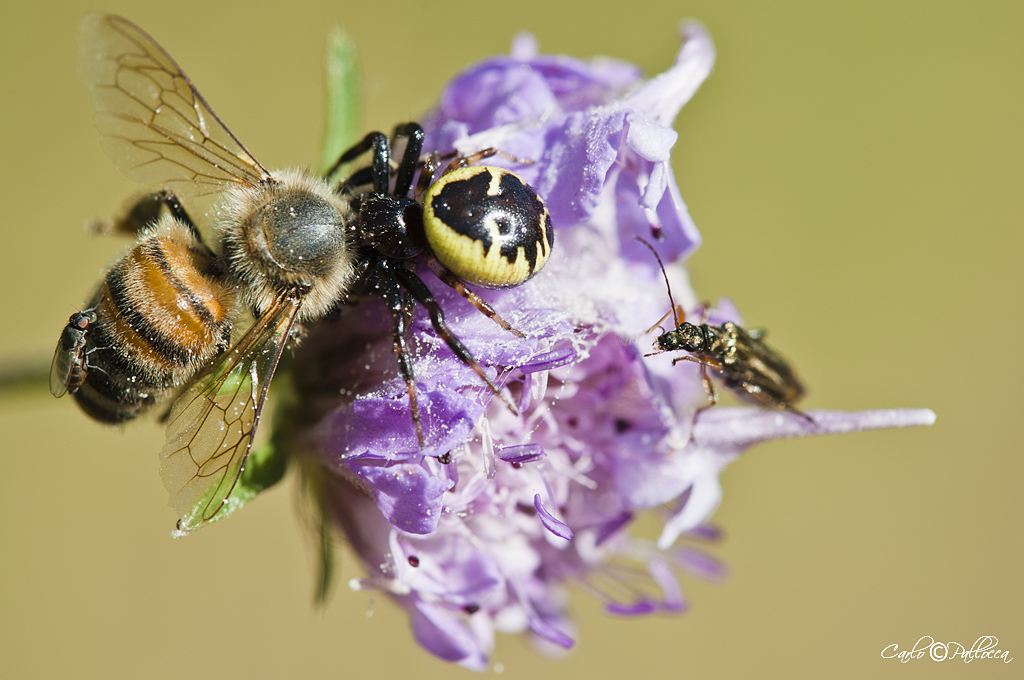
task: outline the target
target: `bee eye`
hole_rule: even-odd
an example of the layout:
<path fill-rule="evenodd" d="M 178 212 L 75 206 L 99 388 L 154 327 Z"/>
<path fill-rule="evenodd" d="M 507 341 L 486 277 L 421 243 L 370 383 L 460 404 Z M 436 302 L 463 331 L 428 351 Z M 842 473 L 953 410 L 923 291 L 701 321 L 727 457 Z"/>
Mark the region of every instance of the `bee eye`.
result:
<path fill-rule="evenodd" d="M 267 254 L 272 257 L 276 266 L 292 272 L 307 272 L 313 275 L 321 275 L 333 265 L 340 251 L 345 248 L 342 217 L 331 204 L 308 192 L 296 192 L 274 199 L 261 210 L 261 227 L 265 237 Z"/>
<path fill-rule="evenodd" d="M 501 288 L 517 286 L 532 277 L 545 265 L 552 247 L 553 233 L 550 216 L 542 199 L 514 173 L 496 167 L 475 166 L 457 169 L 445 175 L 428 189 L 424 202 L 423 225 L 426 238 L 438 261 L 464 281 L 491 288 Z"/>

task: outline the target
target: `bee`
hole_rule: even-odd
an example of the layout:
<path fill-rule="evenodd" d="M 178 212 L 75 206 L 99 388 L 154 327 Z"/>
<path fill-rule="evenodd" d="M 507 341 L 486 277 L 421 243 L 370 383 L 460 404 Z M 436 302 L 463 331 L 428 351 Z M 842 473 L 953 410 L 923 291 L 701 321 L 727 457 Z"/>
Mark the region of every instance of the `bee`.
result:
<path fill-rule="evenodd" d="M 243 471 L 273 374 L 296 324 L 320 318 L 342 298 L 356 275 L 354 254 L 345 236 L 352 214 L 349 204 L 325 180 L 297 170 L 268 172 L 217 116 L 180 67 L 147 33 L 126 19 L 113 15 L 91 15 L 82 22 L 81 68 L 90 86 L 104 149 L 129 178 L 165 189 L 139 199 L 109 230 L 137 235 L 135 246 L 112 266 L 90 302 L 87 326 L 66 333 L 56 352 L 51 379 L 57 394 L 65 383 L 81 408 L 98 421 L 127 422 L 180 391 L 167 416 L 167 441 L 161 453 L 161 471 L 174 508 L 181 514 L 178 529 L 184 534 L 216 518 Z M 221 194 L 215 249 L 207 245 L 178 197 Z M 231 346 L 232 330 L 243 310 L 252 310 L 256 322 Z"/>
<path fill-rule="evenodd" d="M 164 188 L 139 199 L 102 231 L 134 235 L 137 243 L 112 266 L 85 311 L 71 317 L 55 353 L 50 388 L 57 397 L 69 391 L 86 414 L 108 423 L 126 422 L 177 394 L 167 415 L 166 443 L 161 452 L 161 474 L 179 518 L 177 536 L 186 534 L 218 518 L 245 467 L 271 381 L 284 350 L 302 326 L 367 293 L 382 295 L 393 318 L 394 347 L 408 389 L 413 420 L 421 449 L 423 439 L 406 336 L 414 302 L 424 305 L 438 334 L 514 412 L 515 408 L 446 326 L 441 308 L 411 267 L 411 259 L 423 252 L 433 272 L 501 326 L 517 333 L 445 266 L 471 260 L 473 255 L 433 256 L 425 224 L 444 227 L 458 222 L 458 216 L 428 218 L 422 202 L 409 198 L 415 173 L 421 171 L 417 197 L 429 195 L 440 157 L 421 158 L 423 132 L 414 122 L 395 129 L 410 140 L 398 168 L 391 168 L 389 139 L 374 132 L 341 157 L 333 170 L 373 148 L 372 165 L 336 187 L 306 171 L 267 171 L 222 122 L 176 62 L 142 29 L 120 16 L 103 14 L 86 17 L 81 29 L 81 67 L 90 86 L 104 149 L 129 178 Z M 550 217 L 537 195 L 526 187 L 524 219 L 536 233 L 518 237 L 521 249 L 510 251 L 495 237 L 501 257 L 475 282 L 497 286 L 517 285 L 541 268 L 551 245 Z M 219 194 L 214 243 L 207 244 L 179 198 Z M 467 166 L 499 151 L 486 150 L 467 158 L 454 158 L 436 183 L 440 190 L 470 175 L 488 173 L 504 188 L 506 171 Z M 235 327 L 245 311 L 251 311 L 255 323 L 231 345 Z M 492 210 L 471 238 L 484 239 L 480 228 L 509 225 Z M 530 238 L 543 240 L 541 257 L 533 254 Z M 479 201 L 495 201 L 490 190 Z"/>
<path fill-rule="evenodd" d="M 665 278 L 671 309 L 655 326 L 659 325 L 670 313 L 674 317 L 675 329 L 663 333 L 656 338 L 654 344 L 658 351 L 644 356 L 680 350 L 691 354 L 673 358 L 672 365 L 684 360 L 700 365 L 702 382 L 708 397 L 708 403 L 698 408 L 694 415 L 694 426 L 700 413 L 718 403 L 717 393 L 708 375 L 709 368 L 723 380 L 724 385 L 743 400 L 760 406 L 785 410 L 797 415 L 813 425 L 818 425 L 811 417 L 794 406 L 806 392 L 794 370 L 780 354 L 764 342 L 765 331 L 761 329 L 745 329 L 730 321 L 716 327 L 708 324 L 709 305 L 704 304 L 700 324 L 683 321 L 682 310 L 673 302 L 668 278 L 661 260 L 651 244 L 641 238 L 635 237 L 652 251 Z"/>

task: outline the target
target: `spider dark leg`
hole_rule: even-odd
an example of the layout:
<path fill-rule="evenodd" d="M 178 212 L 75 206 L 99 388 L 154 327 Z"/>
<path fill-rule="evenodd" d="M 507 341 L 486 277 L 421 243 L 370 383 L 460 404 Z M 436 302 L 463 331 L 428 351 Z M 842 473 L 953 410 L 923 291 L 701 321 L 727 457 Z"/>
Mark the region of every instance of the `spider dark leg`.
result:
<path fill-rule="evenodd" d="M 377 150 L 380 145 L 380 140 L 383 139 L 385 147 L 389 149 L 389 144 L 386 136 L 379 132 L 370 132 L 365 137 L 342 154 L 334 164 L 324 173 L 324 177 L 331 177 L 344 164 L 350 162 L 372 148 L 375 150 L 374 166 L 376 169 L 377 161 Z"/>
<path fill-rule="evenodd" d="M 417 301 L 425 307 L 430 315 L 432 325 L 439 336 L 443 339 L 459 360 L 471 368 L 489 388 L 492 392 L 502 400 L 511 412 L 518 415 L 518 410 L 485 373 L 483 369 L 454 333 L 447 327 L 441 307 L 423 282 L 415 273 L 403 268 L 399 268 L 394 271 L 401 283 L 413 296 Z"/>
<path fill-rule="evenodd" d="M 442 174 L 446 174 L 454 170 L 468 166 L 495 155 L 499 155 L 515 163 L 522 165 L 532 165 L 534 161 L 517 157 L 495 148 L 488 148 L 466 156 L 458 156 L 450 162 Z M 448 156 L 444 156 L 440 158 L 445 158 Z"/>
<path fill-rule="evenodd" d="M 419 163 L 420 173 L 416 185 L 416 195 L 419 199 L 426 193 L 433 181 L 433 176 L 442 163 L 441 158 L 438 154 L 431 152 L 420 159 Z"/>
<path fill-rule="evenodd" d="M 452 151 L 441 154 L 432 152 L 419 159 L 420 174 L 416 186 L 416 196 L 422 196 L 432 183 L 433 177 L 439 167 L 446 161 L 453 159 L 443 171 L 442 175 L 495 155 L 500 155 L 514 162 L 524 165 L 531 165 L 534 161 L 527 159 L 522 159 L 494 148 L 489 148 L 468 156 L 460 156 L 457 151 Z"/>
<path fill-rule="evenodd" d="M 378 194 L 384 194 L 388 193 L 390 181 L 390 144 L 388 139 L 381 133 L 375 133 L 373 144 L 373 156 L 371 164 L 374 192 Z"/>
<path fill-rule="evenodd" d="M 438 169 L 445 162 L 459 155 L 457 151 L 452 151 L 442 154 L 435 152 L 431 152 L 421 157 L 419 161 L 420 173 L 416 185 L 416 197 L 422 197 L 433 182 L 433 178 Z"/>
<path fill-rule="evenodd" d="M 373 170 L 369 167 L 364 167 L 356 171 L 346 178 L 340 181 L 335 189 L 335 193 L 339 194 L 348 193 L 352 195 L 361 193 L 352 189 L 354 187 L 369 186 L 373 180 Z"/>
<path fill-rule="evenodd" d="M 406 290 L 402 289 L 403 301 L 405 316 L 405 324 L 407 328 L 411 328 L 414 318 L 415 309 L 414 300 Z"/>
<path fill-rule="evenodd" d="M 397 173 L 394 195 L 404 198 L 408 197 L 409 191 L 412 186 L 413 177 L 418 167 L 424 140 L 424 131 L 418 123 L 410 122 L 395 126 L 393 134 L 393 138 L 406 137 L 407 141 Z"/>
<path fill-rule="evenodd" d="M 395 278 L 388 276 L 385 291 L 385 300 L 392 317 L 393 348 L 398 362 L 400 373 L 406 385 L 410 403 L 410 410 L 420 448 L 424 447 L 424 437 L 418 403 L 413 367 L 407 345 L 407 305 L 403 295 L 403 291 Z"/>
<path fill-rule="evenodd" d="M 522 332 L 514 328 L 507 322 L 486 302 L 475 293 L 467 288 L 463 282 L 433 257 L 428 257 L 426 260 L 429 268 L 440 280 L 452 288 L 480 311 L 491 319 L 501 327 L 519 337 L 526 337 Z"/>

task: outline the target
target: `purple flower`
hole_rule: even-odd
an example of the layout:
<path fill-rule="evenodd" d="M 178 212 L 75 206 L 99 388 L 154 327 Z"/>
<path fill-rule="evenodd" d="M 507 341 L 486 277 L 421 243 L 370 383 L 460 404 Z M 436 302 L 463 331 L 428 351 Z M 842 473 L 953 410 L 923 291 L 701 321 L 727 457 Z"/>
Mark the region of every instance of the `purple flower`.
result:
<path fill-rule="evenodd" d="M 635 67 L 605 58 L 586 62 L 562 56 L 538 55 L 531 37 L 517 38 L 511 56 L 488 59 L 457 76 L 442 93 L 437 109 L 424 120 L 428 150 L 470 153 L 491 146 L 534 163 L 525 166 L 495 156 L 531 184 L 547 202 L 557 231 L 552 259 L 539 275 L 519 288 L 481 293 L 525 338 L 506 332 L 425 272 L 452 330 L 520 407 L 515 415 L 444 345 L 421 310 L 412 323 L 416 379 L 426 447 L 418 446 L 404 385 L 394 361 L 389 316 L 381 303 L 362 303 L 310 335 L 296 357 L 294 374 L 305 422 L 296 424 L 295 450 L 302 454 L 325 515 L 341 528 L 369 573 L 354 586 L 383 590 L 408 611 L 416 639 L 433 654 L 470 668 L 486 669 L 496 632 L 530 632 L 541 647 L 571 648 L 574 628 L 566 613 L 566 584 L 574 584 L 600 597 L 613 615 L 639 615 L 687 608 L 676 573 L 721 579 L 725 568 L 698 547 L 718 535 L 708 521 L 721 499 L 720 471 L 750 445 L 769 439 L 931 423 L 931 411 L 811 412 L 817 426 L 792 413 L 748 407 L 718 407 L 693 416 L 707 400 L 695 365 L 671 365 L 671 355 L 646 358 L 654 336 L 645 332 L 668 308 L 662 272 L 636 235 L 653 242 L 666 263 L 684 257 L 701 241 L 676 187 L 668 157 L 677 135 L 669 126 L 711 70 L 715 51 L 703 27 L 686 24 L 680 53 L 669 71 L 645 81 Z M 644 509 L 662 514 L 664 530 L 656 544 L 633 537 L 628 528 Z M 698 299 L 679 269 L 671 270 L 675 299 L 691 310 Z M 739 318 L 729 304 L 721 302 L 710 323 Z"/>

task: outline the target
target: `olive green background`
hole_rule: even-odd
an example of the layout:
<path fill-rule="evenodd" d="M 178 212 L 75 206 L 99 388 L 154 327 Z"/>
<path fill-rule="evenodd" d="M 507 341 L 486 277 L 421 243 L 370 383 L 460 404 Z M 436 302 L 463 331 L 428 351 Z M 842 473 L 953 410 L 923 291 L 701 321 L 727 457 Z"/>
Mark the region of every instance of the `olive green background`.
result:
<path fill-rule="evenodd" d="M 1024 221 L 1024 4 L 1006 2 L 554 2 L 457 3 L 261 2 L 178 2 L 107 4 L 149 30 L 184 66 L 222 117 L 267 167 L 317 164 L 322 116 L 322 51 L 329 26 L 343 24 L 361 49 L 368 129 L 415 117 L 429 107 L 447 78 L 472 61 L 506 50 L 516 30 L 532 30 L 544 51 L 630 59 L 653 75 L 669 66 L 678 48 L 676 25 L 689 16 L 706 22 L 720 55 L 713 75 L 678 119 L 674 162 L 680 187 L 706 242 L 690 262 L 695 288 L 702 297 L 732 296 L 751 325 L 770 326 L 774 343 L 794 359 L 811 390 L 807 408 L 931 407 L 939 422 L 928 428 L 779 443 L 753 450 L 723 473 L 724 501 L 715 518 L 728 532 L 717 553 L 733 571 L 722 586 L 684 580 L 693 607 L 684 617 L 610 618 L 585 592 L 573 592 L 572 608 L 580 627 L 577 649 L 560 661 L 540 658 L 522 638 L 500 637 L 495 657 L 505 677 L 758 677 L 781 670 L 789 677 L 1011 677 L 1024 663 L 1022 512 L 1021 228 Z M 352 556 L 342 555 L 341 584 L 326 609 L 312 606 L 313 554 L 297 515 L 294 480 L 267 493 L 231 520 L 177 542 L 156 467 L 162 432 L 151 421 L 112 431 L 87 421 L 68 400 L 55 401 L 43 390 L 0 397 L 0 676 L 7 678 L 246 678 L 442 677 L 464 673 L 418 649 L 401 614 L 388 600 L 344 587 L 359 571 Z M 77 75 L 77 23 L 95 2 L 6 3 L 0 10 L 0 85 L 2 362 L 48 361 L 62 325 L 79 306 L 123 243 L 84 234 L 86 219 L 111 213 L 136 186 L 119 174 L 97 143 L 87 91 Z M 1011 664 L 881 660 L 881 650 L 894 642 L 903 650 L 925 635 L 970 646 L 978 636 L 994 634 L 1015 659 Z"/>

